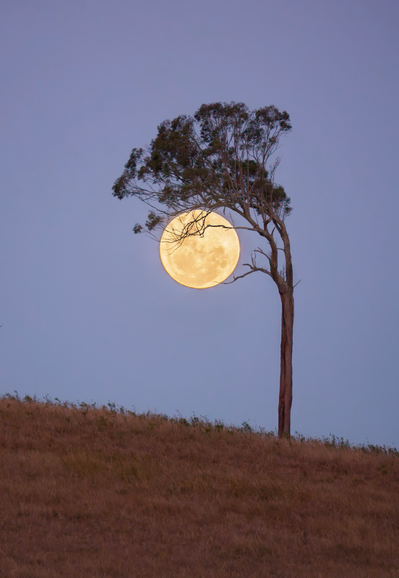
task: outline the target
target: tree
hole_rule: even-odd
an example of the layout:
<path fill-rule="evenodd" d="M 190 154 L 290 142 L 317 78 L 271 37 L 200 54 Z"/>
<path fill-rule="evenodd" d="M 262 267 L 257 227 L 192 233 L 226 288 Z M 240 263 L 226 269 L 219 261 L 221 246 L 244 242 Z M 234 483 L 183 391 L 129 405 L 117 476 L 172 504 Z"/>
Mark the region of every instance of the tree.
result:
<path fill-rule="evenodd" d="M 202 234 L 206 227 L 206 216 L 210 211 L 230 210 L 241 217 L 246 226 L 232 226 L 258 233 L 267 245 L 267 251 L 259 246 L 252 252 L 251 262 L 244 264 L 249 270 L 234 278 L 232 282 L 258 271 L 269 275 L 277 286 L 282 304 L 280 380 L 278 419 L 278 437 L 290 437 L 290 420 L 292 401 L 292 368 L 294 301 L 293 270 L 290 243 L 284 219 L 291 211 L 290 200 L 283 187 L 275 183 L 275 172 L 281 159 L 270 160 L 279 146 L 280 137 L 292 129 L 287 111 L 280 112 L 274 105 L 250 111 L 244 103 L 231 103 L 203 104 L 193 116 L 181 115 L 171 121 L 167 120 L 159 125 L 156 137 L 147 148 L 134 148 L 122 174 L 113 184 L 113 196 L 120 199 L 132 195 L 145 202 L 150 208 L 145 226 L 148 233 L 153 236 L 156 229 L 162 230 L 170 220 L 179 214 L 197 209 L 200 216 L 185 226 L 181 234 L 180 242 L 188 235 Z M 136 224 L 133 229 L 135 234 L 144 230 L 142 225 Z M 264 263 L 258 266 L 257 258 L 263 259 Z"/>

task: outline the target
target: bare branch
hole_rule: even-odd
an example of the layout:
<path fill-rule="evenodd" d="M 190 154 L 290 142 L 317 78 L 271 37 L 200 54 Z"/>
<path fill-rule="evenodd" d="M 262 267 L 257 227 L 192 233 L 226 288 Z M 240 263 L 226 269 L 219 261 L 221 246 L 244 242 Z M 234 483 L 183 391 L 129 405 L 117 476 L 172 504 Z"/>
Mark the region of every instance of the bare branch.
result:
<path fill-rule="evenodd" d="M 251 267 L 251 270 L 239 276 L 234 276 L 232 281 L 226 282 L 226 281 L 221 284 L 230 284 L 255 272 L 260 271 L 267 274 L 271 276 L 270 272 L 265 269 L 256 267 L 254 269 L 251 265 L 247 264 L 243 264 L 243 266 L 247 266 Z"/>

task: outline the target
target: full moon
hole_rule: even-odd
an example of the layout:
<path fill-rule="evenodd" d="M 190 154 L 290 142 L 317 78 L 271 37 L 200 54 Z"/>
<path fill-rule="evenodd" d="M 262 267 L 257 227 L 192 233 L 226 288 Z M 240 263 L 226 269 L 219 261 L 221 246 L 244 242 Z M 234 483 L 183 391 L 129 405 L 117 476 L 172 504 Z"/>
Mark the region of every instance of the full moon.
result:
<path fill-rule="evenodd" d="M 161 261 L 167 273 L 176 281 L 185 286 L 198 289 L 210 288 L 223 282 L 234 270 L 238 262 L 240 251 L 240 246 L 237 233 L 228 221 L 218 214 L 214 212 L 209 213 L 205 219 L 205 226 L 210 225 L 201 233 L 186 237 L 179 241 L 175 240 L 181 233 L 184 226 L 205 214 L 202 210 L 195 210 L 178 216 L 169 223 L 163 232 L 160 243 L 160 255 Z M 201 219 L 200 224 L 194 222 L 192 232 L 203 230 Z"/>

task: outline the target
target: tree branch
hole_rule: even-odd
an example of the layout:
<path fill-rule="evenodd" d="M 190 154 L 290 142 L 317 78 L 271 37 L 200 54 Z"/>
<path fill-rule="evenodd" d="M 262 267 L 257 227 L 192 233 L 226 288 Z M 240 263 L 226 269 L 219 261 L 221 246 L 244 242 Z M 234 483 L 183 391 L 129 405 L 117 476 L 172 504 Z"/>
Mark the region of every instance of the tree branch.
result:
<path fill-rule="evenodd" d="M 221 284 L 229 284 L 233 283 L 239 279 L 243 278 L 255 272 L 260 271 L 267 274 L 267 275 L 271 276 L 271 273 L 265 269 L 256 267 L 254 269 L 251 265 L 247 264 L 243 264 L 243 266 L 247 266 L 251 268 L 251 270 L 239 276 L 234 276 L 232 281 L 226 282 L 226 281 Z"/>

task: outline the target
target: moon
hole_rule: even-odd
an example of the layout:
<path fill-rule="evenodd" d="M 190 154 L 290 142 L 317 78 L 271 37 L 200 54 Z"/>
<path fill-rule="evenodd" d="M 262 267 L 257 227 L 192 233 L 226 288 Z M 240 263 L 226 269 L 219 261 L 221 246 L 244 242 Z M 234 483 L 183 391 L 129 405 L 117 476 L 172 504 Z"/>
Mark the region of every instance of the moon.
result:
<path fill-rule="evenodd" d="M 168 224 L 161 237 L 160 244 L 160 258 L 163 266 L 169 275 L 180 284 L 190 288 L 203 289 L 212 287 L 221 283 L 231 275 L 237 265 L 240 253 L 240 246 L 238 236 L 231 224 L 225 218 L 214 212 L 209 212 L 205 218 L 205 225 L 212 225 L 201 233 L 186 237 L 181 241 L 176 241 L 176 237 L 180 235 L 184 226 L 206 214 L 204 211 L 196 210 L 178 215 Z M 203 230 L 202 220 L 192 225 L 192 232 Z"/>

